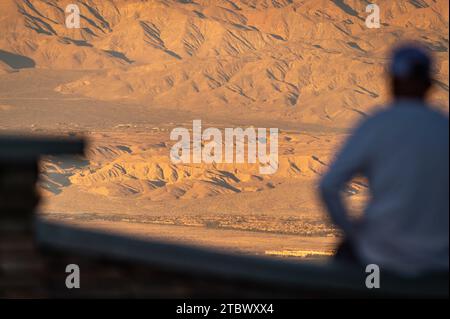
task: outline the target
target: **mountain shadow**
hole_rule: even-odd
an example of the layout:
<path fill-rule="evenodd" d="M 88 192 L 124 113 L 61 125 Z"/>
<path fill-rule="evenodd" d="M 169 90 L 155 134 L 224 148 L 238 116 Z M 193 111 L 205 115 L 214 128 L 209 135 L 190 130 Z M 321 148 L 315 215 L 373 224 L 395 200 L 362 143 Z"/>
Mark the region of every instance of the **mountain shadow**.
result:
<path fill-rule="evenodd" d="M 0 61 L 1 61 L 5 63 L 10 67 L 14 69 L 33 68 L 34 68 L 36 64 L 34 60 L 28 57 L 21 55 L 2 50 L 0 48 Z"/>

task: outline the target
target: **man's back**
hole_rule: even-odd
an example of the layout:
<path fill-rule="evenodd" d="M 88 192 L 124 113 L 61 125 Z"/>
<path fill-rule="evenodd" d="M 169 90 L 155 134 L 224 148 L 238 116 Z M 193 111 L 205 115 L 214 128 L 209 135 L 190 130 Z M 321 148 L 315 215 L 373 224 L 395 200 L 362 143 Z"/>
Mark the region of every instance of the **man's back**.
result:
<path fill-rule="evenodd" d="M 367 127 L 368 159 L 366 175 L 369 179 L 372 197 L 366 210 L 364 220 L 359 233 L 357 248 L 363 259 L 380 263 L 402 272 L 418 272 L 422 270 L 443 269 L 448 268 L 449 230 L 449 126 L 448 119 L 418 102 L 412 101 L 403 101 L 377 114 L 363 125 Z"/>
<path fill-rule="evenodd" d="M 382 267 L 403 273 L 415 274 L 427 271 L 435 271 L 448 270 L 449 228 L 449 202 L 448 198 L 449 184 L 449 123 L 446 117 L 432 110 L 418 100 L 402 100 L 364 121 L 349 140 L 324 178 L 322 185 L 325 200 L 331 208 L 337 200 L 329 190 L 340 188 L 351 176 L 360 173 L 368 177 L 371 191 L 371 199 L 360 222 L 355 225 L 350 235 L 355 252 L 364 263 L 375 263 Z M 339 215 L 339 205 L 332 214 Z"/>

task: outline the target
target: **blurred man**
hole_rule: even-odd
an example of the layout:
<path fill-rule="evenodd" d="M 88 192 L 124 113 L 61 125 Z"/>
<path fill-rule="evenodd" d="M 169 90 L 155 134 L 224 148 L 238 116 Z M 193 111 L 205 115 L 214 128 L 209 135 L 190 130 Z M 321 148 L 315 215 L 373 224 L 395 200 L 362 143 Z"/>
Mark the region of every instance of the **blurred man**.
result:
<path fill-rule="evenodd" d="M 449 125 L 447 117 L 433 110 L 426 104 L 425 99 L 432 82 L 431 73 L 432 66 L 431 59 L 425 50 L 414 46 L 403 46 L 394 52 L 389 69 L 393 102 L 387 108 L 364 120 L 347 141 L 321 182 L 320 188 L 323 199 L 333 221 L 343 231 L 345 239 L 338 250 L 337 258 L 351 260 L 362 265 L 374 263 L 387 270 L 407 275 L 417 275 L 425 272 L 448 271 L 449 265 Z M 356 220 L 349 219 L 348 213 L 340 195 L 345 186 L 356 175 L 362 175 L 368 178 L 371 198 L 362 217 Z"/>

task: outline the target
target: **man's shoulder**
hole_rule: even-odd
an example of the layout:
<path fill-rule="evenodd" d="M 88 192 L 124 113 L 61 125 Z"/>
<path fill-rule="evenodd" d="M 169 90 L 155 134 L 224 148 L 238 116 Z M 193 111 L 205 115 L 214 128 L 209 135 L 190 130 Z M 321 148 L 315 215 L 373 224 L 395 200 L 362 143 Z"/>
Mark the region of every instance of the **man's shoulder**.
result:
<path fill-rule="evenodd" d="M 418 128 L 432 131 L 440 135 L 449 129 L 449 122 L 448 115 L 438 110 L 432 106 L 427 105 L 419 106 L 398 106 L 393 104 L 381 107 L 376 110 L 370 115 L 361 120 L 354 130 L 354 133 L 359 135 L 380 136 L 390 135 L 392 132 L 401 130 L 414 131 L 418 129 Z"/>
<path fill-rule="evenodd" d="M 394 120 L 398 118 L 405 119 L 409 117 L 415 118 L 415 117 L 424 119 L 426 118 L 448 124 L 448 115 L 441 111 L 436 107 L 430 104 L 424 103 L 417 103 L 413 105 L 409 105 L 404 103 L 392 103 L 385 106 L 377 107 L 374 112 L 363 121 L 368 123 L 382 121 L 390 118 Z"/>

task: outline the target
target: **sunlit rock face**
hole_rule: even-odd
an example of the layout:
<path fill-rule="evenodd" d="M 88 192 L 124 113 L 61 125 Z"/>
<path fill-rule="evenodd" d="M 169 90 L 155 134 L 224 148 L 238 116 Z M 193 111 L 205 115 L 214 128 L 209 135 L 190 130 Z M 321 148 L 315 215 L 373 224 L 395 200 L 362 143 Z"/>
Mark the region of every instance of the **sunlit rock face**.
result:
<path fill-rule="evenodd" d="M 371 11 L 366 12 L 366 1 L 334 1 L 146 1 L 19 1 L 7 0 L 2 2 L 0 53 L 2 74 L 10 68 L 36 67 L 40 68 L 98 70 L 78 79 L 57 85 L 54 89 L 62 93 L 75 93 L 99 99 L 136 99 L 150 105 L 168 108 L 230 112 L 263 113 L 267 116 L 342 127 L 367 113 L 372 106 L 387 99 L 384 72 L 387 55 L 392 46 L 406 40 L 419 40 L 433 52 L 438 60 L 436 66 L 438 84 L 434 98 L 448 109 L 448 1 L 386 1 L 379 4 L 380 16 L 380 28 L 368 28 L 365 22 Z M 78 5 L 80 13 L 80 29 L 66 28 L 66 7 L 73 2 Z M 1 57 L 8 53 L 16 54 L 16 59 Z"/>

